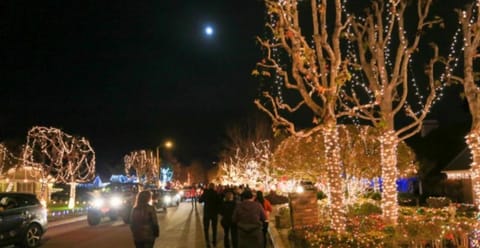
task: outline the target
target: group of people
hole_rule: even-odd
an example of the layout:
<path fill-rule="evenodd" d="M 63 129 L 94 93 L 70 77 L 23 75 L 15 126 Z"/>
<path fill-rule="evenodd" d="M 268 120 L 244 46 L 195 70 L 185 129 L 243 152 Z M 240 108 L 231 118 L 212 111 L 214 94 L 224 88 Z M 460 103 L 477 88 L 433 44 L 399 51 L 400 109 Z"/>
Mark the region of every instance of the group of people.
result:
<path fill-rule="evenodd" d="M 199 198 L 199 203 L 204 203 L 204 210 L 203 223 L 205 239 L 208 247 L 216 245 L 218 216 L 221 215 L 221 224 L 224 230 L 224 247 L 242 248 L 245 247 L 262 248 L 266 247 L 269 215 L 272 210 L 272 207 L 269 201 L 263 197 L 263 192 L 251 190 L 247 187 L 216 187 L 212 182 Z M 210 243 L 210 227 L 211 225 L 212 243 Z"/>
<path fill-rule="evenodd" d="M 251 190 L 247 187 L 217 187 L 211 182 L 198 198 L 198 202 L 203 204 L 203 221 L 204 235 L 207 247 L 216 247 L 218 217 L 221 217 L 220 223 L 224 231 L 224 248 L 265 248 L 267 244 L 268 221 L 272 208 L 271 203 L 263 197 L 263 192 Z M 159 235 L 159 227 L 155 209 L 151 204 L 153 194 L 149 191 L 142 191 L 137 194 L 136 200 L 130 215 L 130 228 L 132 232 L 136 248 L 152 248 L 156 239 Z M 210 238 L 210 226 L 211 228 L 211 241 Z"/>

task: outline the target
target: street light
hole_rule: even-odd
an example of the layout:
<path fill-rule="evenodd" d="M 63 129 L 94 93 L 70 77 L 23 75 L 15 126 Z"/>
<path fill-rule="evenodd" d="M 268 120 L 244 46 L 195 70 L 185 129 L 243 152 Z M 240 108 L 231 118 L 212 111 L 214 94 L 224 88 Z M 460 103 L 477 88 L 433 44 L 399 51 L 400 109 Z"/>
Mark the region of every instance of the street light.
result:
<path fill-rule="evenodd" d="M 171 150 L 172 149 L 174 145 L 173 141 L 169 140 L 166 141 L 162 144 L 158 145 L 156 148 L 156 156 L 158 165 L 160 168 L 160 149 L 162 146 L 169 150 Z"/>

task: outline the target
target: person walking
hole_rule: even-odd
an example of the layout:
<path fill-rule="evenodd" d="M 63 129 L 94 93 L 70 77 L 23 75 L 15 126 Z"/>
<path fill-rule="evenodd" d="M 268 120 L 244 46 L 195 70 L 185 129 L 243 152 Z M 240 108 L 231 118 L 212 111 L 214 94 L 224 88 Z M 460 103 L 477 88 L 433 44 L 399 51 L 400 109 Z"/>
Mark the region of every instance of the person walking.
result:
<path fill-rule="evenodd" d="M 197 200 L 197 189 L 194 183 L 191 188 L 189 193 L 192 206 L 192 210 L 194 208 L 196 208 Z"/>
<path fill-rule="evenodd" d="M 221 206 L 220 213 L 222 218 L 220 222 L 223 228 L 224 232 L 224 248 L 231 248 L 229 247 L 238 248 L 237 233 L 237 229 L 236 225 L 232 221 L 233 214 L 236 204 L 233 191 L 227 190 L 225 193 L 225 198 Z M 230 239 L 231 241 L 231 247 L 230 244 Z"/>
<path fill-rule="evenodd" d="M 264 244 L 263 247 L 266 248 L 267 242 L 267 235 L 269 224 L 269 216 L 273 209 L 271 204 L 269 200 L 264 198 L 263 193 L 263 192 L 259 190 L 259 191 L 256 192 L 256 195 L 255 200 L 261 204 L 263 208 L 265 215 L 265 220 L 263 223 L 262 231 L 263 231 Z"/>
<path fill-rule="evenodd" d="M 136 201 L 132 210 L 130 218 L 130 228 L 132 232 L 135 245 L 136 248 L 153 248 L 156 239 L 159 235 L 159 227 L 156 212 L 154 207 L 150 204 L 152 200 L 152 193 L 149 191 L 142 191 L 137 194 Z"/>
<path fill-rule="evenodd" d="M 216 248 L 217 229 L 218 219 L 218 215 L 221 202 L 221 198 L 220 197 L 215 190 L 215 185 L 212 183 L 210 183 L 207 188 L 199 198 L 199 203 L 204 203 L 203 210 L 203 223 L 205 240 L 208 248 L 210 246 L 209 231 L 210 223 L 212 228 L 212 246 Z"/>
<path fill-rule="evenodd" d="M 244 200 L 236 206 L 233 215 L 232 219 L 234 223 L 236 223 L 238 235 L 238 248 L 259 248 L 263 247 L 264 241 L 263 243 L 262 231 L 263 223 L 266 219 L 264 211 L 260 203 L 254 201 L 254 196 L 250 190 L 245 190 L 243 193 Z"/>

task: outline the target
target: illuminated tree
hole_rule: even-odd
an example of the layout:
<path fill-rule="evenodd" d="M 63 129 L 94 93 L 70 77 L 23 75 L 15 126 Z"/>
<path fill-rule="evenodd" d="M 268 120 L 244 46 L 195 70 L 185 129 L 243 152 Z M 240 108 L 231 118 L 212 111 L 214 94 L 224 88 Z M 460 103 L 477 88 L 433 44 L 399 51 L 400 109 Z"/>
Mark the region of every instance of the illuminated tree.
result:
<path fill-rule="evenodd" d="M 141 150 L 137 151 L 134 151 L 129 154 L 124 156 L 125 171 L 127 176 L 131 175 L 132 170 L 134 171 L 138 180 L 142 184 L 153 184 L 157 185 L 158 183 L 159 167 L 158 169 L 159 163 L 156 162 L 156 158 L 154 155 L 153 151 L 147 150 Z"/>
<path fill-rule="evenodd" d="M 382 173 L 382 168 L 380 158 L 380 141 L 378 140 L 379 130 L 369 126 L 338 125 L 339 135 L 340 158 L 343 165 L 342 170 L 342 174 L 345 179 L 345 191 L 347 194 L 346 204 L 353 204 L 359 193 L 363 193 L 367 187 L 366 180 L 378 180 Z M 317 132 L 308 137 L 298 137 L 292 136 L 286 139 L 278 146 L 273 155 L 273 167 L 279 170 L 297 180 L 308 180 L 322 183 L 327 176 L 325 163 L 326 159 L 321 155 L 325 146 L 322 132 Z M 400 157 L 397 167 L 402 177 L 413 176 L 416 172 L 415 155 L 412 149 L 404 142 L 400 142 L 398 152 Z"/>
<path fill-rule="evenodd" d="M 354 63 L 349 66 L 349 71 L 357 70 L 360 78 L 367 82 L 360 82 L 355 89 L 342 95 L 342 107 L 349 109 L 359 118 L 372 122 L 374 126 L 382 130 L 380 135 L 383 188 L 382 195 L 382 209 L 385 220 L 389 223 L 396 224 L 398 216 L 398 207 L 396 185 L 397 173 L 397 150 L 399 142 L 412 136 L 421 130 L 422 123 L 429 111 L 435 98 L 438 87 L 435 83 L 433 69 L 438 59 L 438 53 L 435 46 L 433 57 L 426 68 L 428 85 L 419 89 L 413 76 L 412 63 L 414 53 L 418 51 L 420 40 L 425 29 L 442 21 L 439 17 L 429 20 L 429 11 L 432 0 L 421 0 L 413 2 L 411 11 L 416 13 L 415 20 L 408 14 L 413 23 L 411 27 L 405 23 L 409 1 L 403 0 L 390 1 L 376 0 L 365 10 L 365 14 L 359 14 L 352 18 L 352 28 L 353 32 L 348 34 L 356 46 Z M 395 120 L 400 116 L 406 117 L 406 125 L 396 126 Z M 373 108 L 360 108 L 356 106 L 366 102 L 372 104 Z M 408 100 L 417 97 L 415 107 Z M 414 108 L 420 109 L 416 112 Z"/>
<path fill-rule="evenodd" d="M 83 183 L 91 181 L 94 177 L 95 173 L 95 153 L 88 140 L 82 137 L 76 137 L 65 133 L 59 129 L 50 127 L 41 127 L 37 126 L 30 129 L 28 133 L 27 140 L 23 155 L 23 161 L 40 170 L 33 170 L 41 173 L 42 195 L 49 176 L 53 177 L 54 181 L 58 183 L 63 183 L 70 184 L 70 191 L 69 208 L 74 208 L 75 204 L 76 183 Z"/>
<path fill-rule="evenodd" d="M 466 135 L 466 141 L 470 149 L 472 156 L 472 162 L 471 166 L 472 176 L 472 182 L 474 197 L 474 201 L 475 205 L 480 206 L 480 89 L 479 85 L 480 71 L 480 14 L 480 1 L 477 0 L 464 10 L 458 12 L 459 19 L 463 36 L 463 65 L 463 77 L 451 76 L 453 80 L 463 85 L 465 98 L 467 100 L 472 119 L 470 132 Z"/>
<path fill-rule="evenodd" d="M 376 177 L 381 177 L 380 144 L 378 138 L 379 130 L 369 126 L 338 125 L 340 156 L 342 165 L 342 172 L 354 177 L 372 179 Z M 273 167 L 283 172 L 283 174 L 288 175 L 299 180 L 307 180 L 316 181 L 327 176 L 325 163 L 326 159 L 323 155 L 323 149 L 325 149 L 324 140 L 322 132 L 316 132 L 308 137 L 300 137 L 292 136 L 284 140 L 275 150 L 272 156 Z M 414 175 L 416 172 L 416 159 L 414 151 L 404 142 L 399 142 L 399 159 L 397 167 L 403 177 Z"/>
<path fill-rule="evenodd" d="M 238 147 L 234 156 L 227 158 L 220 162 L 220 170 L 219 175 L 221 183 L 226 184 L 232 184 L 236 185 L 243 184 L 253 188 L 258 188 L 269 189 L 271 184 L 275 182 L 276 174 L 271 162 L 272 153 L 269 141 L 264 140 L 259 142 L 253 142 L 247 147 L 239 148 Z"/>
<path fill-rule="evenodd" d="M 345 41 L 344 33 L 348 31 L 349 23 L 351 19 L 342 7 L 342 1 L 313 0 L 309 1 L 287 0 L 274 1 L 270 0 L 265 0 L 266 5 L 269 16 L 269 21 L 266 25 L 268 32 L 272 38 L 258 38 L 259 43 L 265 51 L 265 58 L 257 64 L 257 68 L 252 74 L 275 79 L 276 88 L 287 90 L 284 94 L 280 91 L 275 94 L 268 91 L 263 92 L 264 98 L 255 100 L 255 104 L 271 118 L 275 130 L 284 129 L 293 135 L 306 137 L 318 130 L 323 130 L 326 147 L 323 151 L 325 155 L 328 178 L 331 224 L 336 231 L 344 231 L 346 222 L 341 165 L 338 144 L 337 118 L 346 114 L 337 111 L 339 97 L 342 89 L 351 77 L 347 67 L 350 59 L 344 51 Z M 313 114 L 313 128 L 306 132 L 304 128 L 298 129 L 296 125 L 295 116 L 306 112 Z"/>
<path fill-rule="evenodd" d="M 5 147 L 3 143 L 0 143 L 0 175 L 4 174 L 3 173 L 4 168 L 6 167 L 8 152 L 7 148 Z"/>

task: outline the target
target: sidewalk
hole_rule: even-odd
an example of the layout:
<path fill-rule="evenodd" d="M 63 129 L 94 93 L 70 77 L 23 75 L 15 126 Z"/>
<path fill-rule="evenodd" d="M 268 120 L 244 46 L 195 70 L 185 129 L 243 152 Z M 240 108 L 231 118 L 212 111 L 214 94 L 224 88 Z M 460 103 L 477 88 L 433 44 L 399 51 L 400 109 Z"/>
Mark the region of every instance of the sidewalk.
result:
<path fill-rule="evenodd" d="M 273 211 L 270 216 L 269 225 L 269 233 L 272 244 L 274 248 L 291 248 L 290 242 L 289 242 L 288 238 L 288 234 L 290 229 L 288 228 L 277 229 L 275 225 L 275 214 L 276 216 L 278 210 L 278 206 L 273 206 Z"/>

